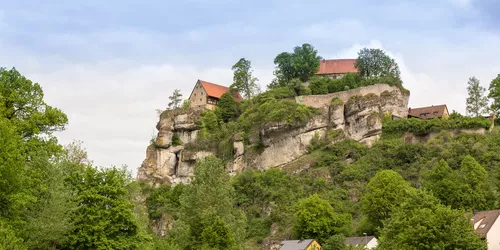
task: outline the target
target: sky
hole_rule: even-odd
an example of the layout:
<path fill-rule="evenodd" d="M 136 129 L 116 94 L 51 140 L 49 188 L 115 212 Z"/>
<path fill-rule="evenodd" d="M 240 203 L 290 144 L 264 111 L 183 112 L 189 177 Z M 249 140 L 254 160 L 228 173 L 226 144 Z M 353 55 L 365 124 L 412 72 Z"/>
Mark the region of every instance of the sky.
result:
<path fill-rule="evenodd" d="M 234 0 L 134 1 L 100 0 L 72 1 L 0 0 L 0 67 L 15 68 L 27 77 L 42 86 L 47 104 L 61 109 L 68 115 L 69 123 L 66 130 L 57 134 L 60 143 L 67 144 L 75 140 L 81 141 L 96 166 L 120 166 L 125 164 L 134 175 L 145 157 L 146 148 L 152 136 L 157 133 L 155 126 L 159 119 L 155 109 L 165 109 L 173 89 L 179 89 L 187 99 L 192 87 L 200 79 L 228 86 L 232 81 L 231 66 L 242 57 L 251 60 L 255 75 L 263 88 L 273 79 L 273 60 L 276 55 L 305 43 L 311 43 L 324 59 L 355 58 L 360 49 L 366 47 L 383 49 L 399 63 L 405 87 L 411 91 L 410 107 L 447 104 L 450 111 L 465 112 L 466 86 L 469 77 L 475 76 L 486 89 L 490 81 L 500 73 L 500 15 L 496 14 L 500 6 L 499 0 L 376 0 L 335 1 L 265 0 L 244 1 Z"/>

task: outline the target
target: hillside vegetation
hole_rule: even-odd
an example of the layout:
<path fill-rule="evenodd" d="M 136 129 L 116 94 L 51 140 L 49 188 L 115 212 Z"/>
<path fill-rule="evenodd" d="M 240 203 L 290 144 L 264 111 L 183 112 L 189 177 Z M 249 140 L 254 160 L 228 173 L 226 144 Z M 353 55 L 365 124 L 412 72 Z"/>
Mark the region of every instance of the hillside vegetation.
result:
<path fill-rule="evenodd" d="M 306 44 L 296 48 L 293 53 L 283 52 L 276 57 L 275 79 L 263 94 L 255 89 L 249 61 L 241 60 L 232 68 L 237 72 L 234 87 L 245 93 L 246 100 L 238 104 L 228 93 L 222 97 L 216 110 L 204 112 L 199 122 L 200 129 L 196 144 L 183 146 L 210 150 L 217 153 L 196 162 L 193 181 L 189 184 L 150 186 L 132 179 L 124 168 L 94 166 L 79 141 L 65 146 L 59 144 L 53 132 L 64 130 L 69 118 L 62 111 L 45 103 L 40 85 L 29 80 L 15 69 L 0 68 L 0 249 L 249 249 L 260 249 L 285 239 L 315 238 L 326 250 L 349 249 L 343 242 L 346 236 L 375 235 L 380 239 L 380 249 L 484 249 L 486 243 L 477 236 L 470 224 L 470 213 L 475 210 L 499 209 L 500 183 L 500 129 L 490 129 L 488 120 L 477 115 L 473 118 L 454 115 L 448 120 L 383 120 L 383 137 L 369 148 L 357 141 L 344 139 L 334 130 L 329 131 L 327 138 L 315 136 L 308 148 L 307 154 L 289 166 L 262 171 L 250 169 L 231 177 L 224 167 L 233 155 L 232 138 L 238 134 L 243 138 L 246 146 L 258 153 L 260 149 L 259 132 L 268 125 L 301 126 L 319 111 L 286 99 L 315 92 L 333 92 L 357 87 L 388 78 L 402 88 L 397 64 L 380 50 L 361 50 L 357 64 L 359 75 L 349 75 L 339 80 L 317 79 L 313 76 L 320 58 L 312 46 Z M 434 136 L 427 141 L 413 144 L 405 143 L 399 136 L 406 132 L 421 134 L 434 131 Z M 182 108 L 180 92 L 176 91 L 170 100 L 171 113 Z M 449 131 L 461 128 L 486 128 L 485 134 L 453 133 Z M 481 115 L 481 109 L 474 106 L 472 99 L 481 97 L 481 91 L 471 91 L 471 110 Z M 173 135 L 173 145 L 182 143 L 178 135 Z M 339 101 L 334 99 L 332 105 L 337 105 Z"/>

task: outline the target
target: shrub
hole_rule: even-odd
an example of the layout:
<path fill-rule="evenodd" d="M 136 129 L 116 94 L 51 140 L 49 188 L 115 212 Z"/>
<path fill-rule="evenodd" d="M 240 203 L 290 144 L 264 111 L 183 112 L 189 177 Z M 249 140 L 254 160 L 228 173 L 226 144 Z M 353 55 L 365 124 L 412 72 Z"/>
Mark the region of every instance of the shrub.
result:
<path fill-rule="evenodd" d="M 385 121 L 383 125 L 383 129 L 384 133 L 401 133 L 410 132 L 416 135 L 425 135 L 431 132 L 438 132 L 443 130 L 462 129 L 466 129 L 481 128 L 490 129 L 491 123 L 488 119 L 481 117 L 464 117 L 457 119 L 438 119 L 424 120 L 415 118 L 405 119 L 398 119 L 389 121 Z"/>
<path fill-rule="evenodd" d="M 172 138 L 172 146 L 177 146 L 182 145 L 182 141 L 181 141 L 179 136 L 178 133 L 173 133 Z"/>

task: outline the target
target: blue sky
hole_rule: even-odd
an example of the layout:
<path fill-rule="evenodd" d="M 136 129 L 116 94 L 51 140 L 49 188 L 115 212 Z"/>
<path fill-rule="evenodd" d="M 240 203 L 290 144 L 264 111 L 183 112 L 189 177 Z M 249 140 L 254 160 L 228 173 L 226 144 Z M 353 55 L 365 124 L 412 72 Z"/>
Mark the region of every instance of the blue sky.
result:
<path fill-rule="evenodd" d="M 272 79 L 273 59 L 279 53 L 306 42 L 313 44 L 324 58 L 355 58 L 358 50 L 364 47 L 377 47 L 385 50 L 399 62 L 406 87 L 411 90 L 410 107 L 447 103 L 449 108 L 465 112 L 466 80 L 471 76 L 476 76 L 485 88 L 500 71 L 500 16 L 496 13 L 500 8 L 500 2 L 495 0 L 349 1 L 306 1 L 292 0 L 260 1 L 200 0 L 170 1 L 103 1 L 91 0 L 78 2 L 57 0 L 49 1 L 22 0 L 14 1 L 0 0 L 0 66 L 15 67 L 29 78 L 42 84 L 48 103 L 64 110 L 70 118 L 68 130 L 58 135 L 62 144 L 81 139 L 96 164 L 105 166 L 127 164 L 134 173 L 145 156 L 145 149 L 151 136 L 156 132 L 154 128 L 158 118 L 154 109 L 164 108 L 172 91 L 179 87 L 187 98 L 193 84 L 199 79 L 230 85 L 232 78 L 231 65 L 243 56 L 251 60 L 261 85 L 265 86 Z"/>

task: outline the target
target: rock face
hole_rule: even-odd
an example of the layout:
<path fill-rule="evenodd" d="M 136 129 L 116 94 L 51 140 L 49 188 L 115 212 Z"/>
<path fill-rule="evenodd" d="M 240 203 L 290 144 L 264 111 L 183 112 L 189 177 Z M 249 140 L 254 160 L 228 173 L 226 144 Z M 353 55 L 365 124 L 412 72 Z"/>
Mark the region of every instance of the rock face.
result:
<path fill-rule="evenodd" d="M 227 168 L 230 173 L 237 173 L 247 168 L 252 168 L 264 170 L 274 167 L 279 167 L 296 160 L 307 153 L 307 149 L 313 138 L 328 138 L 332 131 L 336 133 L 343 133 L 345 138 L 357 140 L 369 146 L 379 138 L 382 131 L 382 118 L 385 113 L 389 113 L 396 117 L 407 118 L 409 93 L 385 84 L 378 84 L 352 90 L 325 95 L 302 96 L 295 99 L 296 102 L 319 109 L 319 113 L 305 124 L 291 127 L 280 124 L 270 124 L 260 132 L 260 142 L 263 149 L 258 152 L 246 149 L 242 138 L 237 134 L 233 140 L 234 144 L 234 160 L 228 164 Z M 176 134 L 183 144 L 194 143 L 199 129 L 196 122 L 199 118 L 202 111 L 189 109 L 180 111 L 168 113 L 161 118 L 157 126 L 159 130 L 155 145 L 148 146 L 146 158 L 138 172 L 138 178 L 153 184 L 169 183 L 174 185 L 181 182 L 185 183 L 190 181 L 193 175 L 193 170 L 196 160 L 214 154 L 214 152 L 190 152 L 182 146 L 172 146 L 172 139 Z"/>
<path fill-rule="evenodd" d="M 165 184 L 175 185 L 179 183 L 189 183 L 193 175 L 196 160 L 214 154 L 210 152 L 201 151 L 193 152 L 185 149 L 184 145 L 195 142 L 199 127 L 196 123 L 199 120 L 202 110 L 187 109 L 170 111 L 161 115 L 160 121 L 157 125 L 158 133 L 157 137 L 154 143 L 147 148 L 146 154 L 146 158 L 139 169 L 137 178 L 154 185 Z M 172 145 L 172 139 L 175 133 L 183 144 L 179 146 Z"/>

